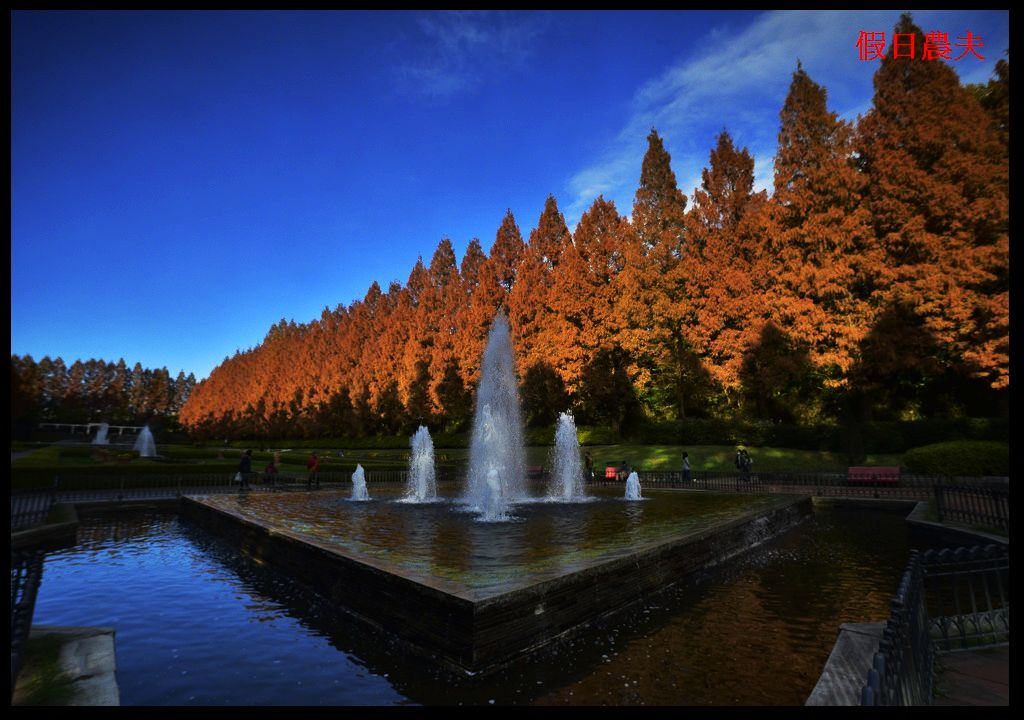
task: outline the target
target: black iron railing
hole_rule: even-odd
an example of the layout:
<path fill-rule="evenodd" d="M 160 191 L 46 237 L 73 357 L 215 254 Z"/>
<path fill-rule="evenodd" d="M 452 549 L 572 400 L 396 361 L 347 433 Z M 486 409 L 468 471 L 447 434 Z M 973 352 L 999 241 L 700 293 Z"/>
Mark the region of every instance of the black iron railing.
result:
<path fill-rule="evenodd" d="M 882 482 L 848 476 L 844 473 L 807 473 L 785 472 L 692 471 L 690 481 L 684 481 L 681 470 L 638 470 L 641 486 L 647 488 L 684 488 L 724 492 L 763 493 L 804 493 L 826 497 L 924 500 L 941 497 L 943 517 L 1009 529 L 1009 487 L 1007 478 L 951 478 L 902 474 L 897 481 Z M 213 474 L 69 476 L 56 479 L 55 500 L 61 502 L 112 499 L 170 498 L 185 494 L 224 493 L 238 490 L 234 472 Z M 297 489 L 307 484 L 308 473 L 297 472 L 274 476 L 253 472 L 247 480 L 253 490 Z M 370 484 L 396 484 L 408 482 L 408 470 L 366 470 L 365 479 Z M 322 471 L 318 473 L 321 486 L 341 485 L 351 482 L 351 471 Z M 437 468 L 438 483 L 465 479 L 465 470 L 457 468 Z M 597 478 L 590 485 L 622 485 L 622 481 Z M 999 499 L 1000 505 L 981 505 L 978 497 Z"/>
<path fill-rule="evenodd" d="M 781 493 L 792 492 L 821 496 L 927 500 L 934 496 L 936 487 L 970 488 L 980 493 L 991 492 L 1007 499 L 1004 505 L 1006 522 L 1008 528 L 1008 499 L 1009 487 L 1007 478 L 948 478 L 939 476 L 902 474 L 895 480 L 882 480 L 852 476 L 846 473 L 754 472 L 745 473 L 738 471 L 691 471 L 691 481 L 685 482 L 680 470 L 646 470 L 637 472 L 642 487 L 662 487 L 685 488 L 728 492 Z M 596 478 L 593 484 L 622 485 L 622 480 Z"/>
<path fill-rule="evenodd" d="M 901 578 L 877 653 L 873 657 L 861 695 L 861 705 L 932 705 L 934 656 L 938 653 L 979 649 L 1009 643 L 1009 551 L 1006 545 L 989 545 L 983 547 L 931 550 L 921 553 L 912 549 L 906 571 Z"/>
<path fill-rule="evenodd" d="M 11 690 L 12 694 L 22 665 L 24 650 L 31 627 L 37 593 L 42 575 L 44 552 L 40 550 L 17 552 L 11 551 Z"/>
<path fill-rule="evenodd" d="M 1009 534 L 1009 487 L 952 481 L 948 483 L 939 483 L 934 486 L 935 503 L 939 521 L 943 522 L 949 520 L 971 525 L 992 527 Z"/>
<path fill-rule="evenodd" d="M 931 704 L 932 686 L 933 647 L 928 634 L 929 624 L 923 601 L 923 568 L 918 551 L 912 549 L 908 564 L 891 604 L 890 616 L 886 622 L 879 648 L 872 660 L 872 667 L 868 670 L 866 683 L 862 689 L 862 705 L 893 705 L 902 706 Z"/>
<path fill-rule="evenodd" d="M 82 502 L 116 500 L 172 499 L 187 494 L 217 494 L 239 492 L 240 485 L 235 480 L 236 472 L 203 474 L 159 475 L 77 475 L 54 478 L 54 489 L 47 491 L 18 491 L 18 501 L 12 492 L 12 525 L 15 512 L 19 515 L 19 523 L 29 523 L 41 513 L 46 502 Z M 306 489 L 309 475 L 303 472 L 271 476 L 264 473 L 252 473 L 248 478 L 248 485 L 253 491 L 295 490 Z M 408 479 L 408 470 L 372 470 L 365 473 L 365 480 L 371 484 L 405 484 Z M 351 482 L 352 472 L 322 472 L 318 472 L 320 487 L 337 487 Z M 453 481 L 461 477 L 456 471 L 445 468 L 436 470 L 437 482 Z"/>
<path fill-rule="evenodd" d="M 25 491 L 11 491 L 11 530 L 23 529 L 44 522 L 48 516 L 55 501 L 55 495 L 53 490 L 29 490 Z"/>
<path fill-rule="evenodd" d="M 990 545 L 982 547 L 930 550 L 924 553 L 922 559 L 924 567 L 925 601 L 930 617 L 930 635 L 939 652 L 977 649 L 1005 644 L 1009 641 L 1009 551 L 1006 545 Z"/>

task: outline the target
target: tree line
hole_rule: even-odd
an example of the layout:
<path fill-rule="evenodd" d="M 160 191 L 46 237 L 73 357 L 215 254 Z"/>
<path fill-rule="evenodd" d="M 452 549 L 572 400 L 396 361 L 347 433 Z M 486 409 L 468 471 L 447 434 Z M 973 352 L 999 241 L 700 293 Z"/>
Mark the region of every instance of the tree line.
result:
<path fill-rule="evenodd" d="M 37 362 L 30 356 L 11 355 L 11 417 L 15 435 L 25 435 L 43 422 L 77 423 L 100 422 L 129 425 L 159 422 L 165 427 L 173 427 L 196 382 L 194 374 L 181 371 L 172 379 L 166 367 L 155 369 L 144 368 L 138 361 L 130 370 L 122 358 L 115 363 L 95 359 L 75 360 L 69 367 L 60 356 L 53 360 L 47 355 Z"/>
<path fill-rule="evenodd" d="M 559 411 L 572 407 L 579 422 L 623 428 L 642 418 L 745 417 L 799 423 L 990 415 L 1004 412 L 1009 383 L 1008 230 L 1009 125 L 1008 63 L 1001 59 L 990 82 L 966 87 L 944 62 L 890 57 L 875 72 L 873 106 L 852 124 L 828 109 L 826 91 L 797 63 L 781 113 L 772 193 L 754 191 L 754 157 L 722 131 L 690 199 L 679 189 L 661 136 L 651 129 L 630 217 L 599 196 L 571 232 L 551 196 L 525 242 L 511 210 L 504 215 L 488 254 L 474 238 L 459 263 L 448 238 L 441 240 L 428 264 L 420 258 L 404 285 L 393 281 L 385 292 L 375 281 L 362 300 L 323 311 L 318 321 L 275 323 L 260 345 L 225 359 L 187 398 L 180 419 L 197 436 L 265 437 L 388 434 L 412 431 L 419 423 L 455 431 L 469 423 L 488 328 L 499 309 L 510 317 L 526 419 L 535 426 L 552 422 Z M 923 41 L 921 30 L 904 14 L 895 30 Z"/>

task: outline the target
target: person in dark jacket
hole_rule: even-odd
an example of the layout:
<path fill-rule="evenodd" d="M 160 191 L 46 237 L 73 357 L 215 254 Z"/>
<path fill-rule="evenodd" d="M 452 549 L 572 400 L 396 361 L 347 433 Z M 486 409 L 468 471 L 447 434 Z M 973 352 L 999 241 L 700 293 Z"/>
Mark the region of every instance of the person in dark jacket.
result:
<path fill-rule="evenodd" d="M 317 489 L 320 487 L 319 474 L 319 459 L 317 454 L 314 450 L 307 462 L 307 490 L 312 489 L 314 481 Z"/>
<path fill-rule="evenodd" d="M 243 453 L 238 470 L 240 477 L 240 486 L 239 491 L 250 490 L 249 478 L 252 473 L 252 462 L 251 460 L 252 450 L 247 448 Z"/>

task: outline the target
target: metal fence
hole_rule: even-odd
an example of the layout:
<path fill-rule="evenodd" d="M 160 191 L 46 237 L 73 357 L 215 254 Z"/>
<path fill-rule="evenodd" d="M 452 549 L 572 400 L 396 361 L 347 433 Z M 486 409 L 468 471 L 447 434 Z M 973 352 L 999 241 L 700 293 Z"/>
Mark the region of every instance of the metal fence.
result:
<path fill-rule="evenodd" d="M 852 477 L 845 473 L 751 472 L 729 471 L 692 471 L 690 481 L 684 481 L 680 470 L 637 471 L 641 486 L 653 488 L 665 487 L 698 489 L 725 492 L 770 493 L 806 493 L 818 496 L 849 497 L 858 498 L 927 500 L 933 496 L 936 487 L 957 488 L 959 492 L 969 492 L 982 495 L 989 493 L 1005 499 L 1004 505 L 1007 529 L 1009 485 L 1007 478 L 984 477 L 972 478 L 948 478 L 939 476 L 902 474 L 895 482 Z M 622 481 L 602 478 L 591 483 L 598 485 L 622 485 Z"/>
<path fill-rule="evenodd" d="M 22 529 L 45 521 L 49 514 L 54 502 L 55 496 L 53 491 L 11 491 L 11 531 Z"/>
<path fill-rule="evenodd" d="M 678 470 L 646 470 L 637 472 L 643 488 L 684 488 L 723 492 L 760 493 L 803 493 L 826 497 L 920 500 L 935 498 L 942 519 L 987 525 L 1009 531 L 1009 487 L 1007 478 L 951 478 L 904 474 L 894 483 L 851 477 L 844 473 L 743 472 L 735 471 L 693 471 L 688 482 Z M 54 500 L 58 502 L 101 500 L 172 498 L 185 494 L 212 494 L 238 491 L 239 485 L 234 482 L 235 472 L 208 474 L 152 475 L 78 475 L 55 478 Z M 262 472 L 249 475 L 251 489 L 263 491 L 301 489 L 308 484 L 308 474 L 300 473 L 271 477 Z M 407 482 L 408 470 L 368 470 L 364 475 L 370 484 L 398 484 Z M 320 486 L 333 487 L 349 483 L 352 473 L 345 471 L 320 471 L 318 475 Z M 437 482 L 463 480 L 466 470 L 455 468 L 437 468 Z M 622 481 L 598 478 L 589 485 L 622 485 Z M 18 502 L 43 502 L 44 491 L 34 491 L 35 500 Z M 15 511 L 12 499 L 12 517 Z"/>
<path fill-rule="evenodd" d="M 29 490 L 12 492 L 12 527 L 22 527 L 43 521 L 53 502 L 80 502 L 101 501 L 171 499 L 188 494 L 218 494 L 238 492 L 241 486 L 235 480 L 236 472 L 203 474 L 155 475 L 79 475 L 54 478 L 53 488 L 49 490 Z M 264 473 L 252 473 L 247 480 L 251 490 L 264 492 L 302 490 L 311 485 L 307 473 L 271 476 Z M 405 484 L 408 479 L 408 470 L 372 470 L 365 473 L 366 482 L 373 484 Z M 317 485 L 325 489 L 339 487 L 351 483 L 352 472 L 319 472 Z M 461 475 L 453 470 L 439 469 L 436 474 L 437 482 L 445 482 L 460 479 Z"/>
<path fill-rule="evenodd" d="M 1009 535 L 1009 488 L 995 485 L 980 486 L 975 484 L 952 482 L 948 484 L 939 483 L 934 486 L 935 503 L 939 521 L 951 520 L 971 525 L 987 526 L 1001 530 Z"/>
<path fill-rule="evenodd" d="M 923 553 L 922 560 L 924 565 L 925 601 L 930 617 L 930 635 L 939 652 L 979 649 L 1004 644 L 1009 641 L 1009 546 L 989 545 L 984 547 L 932 550 Z"/>
<path fill-rule="evenodd" d="M 1009 546 L 988 545 L 983 547 L 931 550 L 922 553 L 912 549 L 907 568 L 900 581 L 877 653 L 873 657 L 861 697 L 861 705 L 932 705 L 934 656 L 938 653 L 979 649 L 1009 643 Z"/>
<path fill-rule="evenodd" d="M 923 600 L 923 567 L 918 551 L 912 549 L 907 568 L 901 578 L 896 594 L 892 601 L 890 617 L 886 622 L 879 648 L 872 660 L 872 667 L 868 670 L 866 683 L 862 689 L 861 704 L 866 706 L 881 705 L 894 706 L 931 705 L 932 685 L 933 648 L 928 634 L 929 624 Z"/>
<path fill-rule="evenodd" d="M 21 669 L 25 647 L 31 627 L 37 593 L 42 575 L 44 552 L 40 550 L 24 552 L 11 551 L 11 691 L 13 696 L 17 676 Z"/>

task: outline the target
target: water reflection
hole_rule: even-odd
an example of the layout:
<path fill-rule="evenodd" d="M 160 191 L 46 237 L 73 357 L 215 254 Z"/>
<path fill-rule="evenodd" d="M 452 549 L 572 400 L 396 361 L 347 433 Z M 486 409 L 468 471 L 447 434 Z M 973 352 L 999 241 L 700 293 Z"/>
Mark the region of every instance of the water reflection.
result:
<path fill-rule="evenodd" d="M 625 503 L 614 488 L 599 488 L 592 503 L 524 502 L 516 505 L 511 522 L 480 522 L 474 514 L 457 511 L 455 488 L 438 489 L 444 501 L 423 506 L 398 502 L 400 487 L 375 490 L 376 499 L 365 503 L 347 503 L 339 493 L 314 494 L 296 493 L 207 498 L 206 502 L 232 512 L 240 512 L 259 523 L 296 532 L 318 541 L 332 544 L 348 554 L 387 563 L 395 572 L 415 578 L 427 573 L 444 581 L 451 592 L 485 596 L 524 586 L 596 562 L 626 555 L 645 543 L 659 542 L 681 533 L 703 528 L 750 511 L 787 502 L 787 498 L 689 492 L 653 491 L 645 503 Z"/>
<path fill-rule="evenodd" d="M 907 556 L 905 521 L 897 514 L 827 511 L 742 557 L 632 606 L 615 617 L 594 621 L 586 632 L 560 642 L 487 678 L 452 675 L 412 655 L 393 637 L 367 628 L 275 569 L 240 555 L 230 544 L 168 516 L 85 518 L 81 532 L 86 543 L 48 557 L 34 621 L 47 624 L 114 625 L 117 629 L 118 674 L 124 704 L 489 704 L 556 704 L 801 705 L 815 683 L 841 623 L 882 620 Z M 486 536 L 478 525 L 402 524 L 409 542 L 428 542 L 433 549 L 446 544 L 444 567 L 471 564 L 465 548 Z M 574 531 L 563 515 L 549 514 L 540 525 L 539 537 L 565 536 L 589 546 L 597 541 L 585 526 Z M 623 514 L 615 522 L 626 528 L 630 516 Z M 657 508 L 654 501 L 644 504 L 644 512 Z M 363 519 L 372 525 L 373 507 Z"/>

